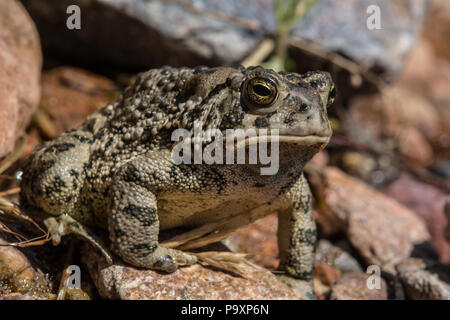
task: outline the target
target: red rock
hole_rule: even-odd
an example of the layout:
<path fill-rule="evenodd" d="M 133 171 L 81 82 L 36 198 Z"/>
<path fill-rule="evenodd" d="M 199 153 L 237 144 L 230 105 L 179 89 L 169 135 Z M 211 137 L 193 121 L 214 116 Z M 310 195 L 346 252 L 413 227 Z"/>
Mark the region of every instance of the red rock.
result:
<path fill-rule="evenodd" d="M 207 268 L 197 264 L 187 267 L 183 267 L 170 274 L 159 273 L 152 270 L 137 269 L 129 266 L 119 265 L 106 266 L 102 257 L 94 250 L 85 245 L 82 251 L 82 260 L 88 269 L 93 280 L 102 298 L 127 300 L 156 299 L 168 300 L 177 299 L 201 300 L 210 299 L 247 299 L 251 300 L 278 299 L 300 299 L 288 286 L 279 281 L 271 272 L 261 269 L 249 268 L 245 278 L 231 275 L 227 273 Z"/>
<path fill-rule="evenodd" d="M 410 210 L 394 200 L 375 190 L 364 183 L 347 175 L 335 167 L 327 167 L 321 172 L 326 187 L 324 193 L 325 201 L 330 211 L 340 223 L 340 228 L 346 235 L 350 242 L 358 251 L 368 264 L 377 265 L 389 272 L 395 272 L 394 266 L 409 256 L 414 246 L 428 240 L 430 236 L 423 222 Z"/>
<path fill-rule="evenodd" d="M 408 175 L 402 174 L 399 178 L 383 189 L 384 193 L 395 199 L 409 208 L 419 215 L 425 222 L 431 236 L 433 244 L 438 252 L 441 261 L 445 263 L 450 263 L 450 244 L 445 238 L 445 227 L 448 221 L 444 213 L 444 207 L 447 200 L 447 195 L 438 189 L 430 185 L 420 182 Z"/>
<path fill-rule="evenodd" d="M 447 221 L 446 232 L 445 231 L 446 238 L 449 242 L 450 240 L 450 200 L 448 197 L 447 199 L 445 209 L 446 217 Z"/>
<path fill-rule="evenodd" d="M 278 226 L 278 218 L 276 214 L 274 214 L 261 219 L 260 219 L 253 223 L 238 230 L 231 236 L 225 240 L 225 244 L 234 252 L 244 252 L 249 254 L 249 260 L 266 268 L 273 270 L 277 268 L 279 263 L 278 256 L 277 230 Z"/>
<path fill-rule="evenodd" d="M 431 42 L 436 53 L 443 58 L 450 60 L 450 44 L 448 40 L 448 36 L 450 32 L 450 4 L 448 0 L 434 0 L 430 2 L 432 3 L 431 7 L 428 20 L 425 26 L 424 34 L 425 38 Z"/>
<path fill-rule="evenodd" d="M 54 133 L 46 134 L 51 138 L 67 130 L 71 129 L 80 125 L 88 115 L 104 106 L 118 94 L 117 89 L 112 81 L 106 78 L 81 69 L 69 67 L 59 67 L 43 73 L 42 78 L 42 88 L 41 109 L 50 117 L 52 124 L 56 129 Z"/>
<path fill-rule="evenodd" d="M 315 278 L 318 278 L 322 283 L 326 285 L 330 285 L 338 279 L 339 279 L 340 275 L 333 267 L 328 264 L 321 262 L 316 262 L 315 264 L 315 268 L 314 272 L 315 274 Z"/>
<path fill-rule="evenodd" d="M 38 105 L 40 94 L 40 75 L 42 59 L 39 37 L 33 22 L 18 0 L 2 0 L 0 4 L 0 117 L 0 159 L 12 150 L 16 140 L 23 132 L 32 114 Z"/>
<path fill-rule="evenodd" d="M 367 280 L 370 275 L 363 273 L 347 273 L 333 284 L 331 294 L 330 300 L 387 300 L 388 297 L 387 292 L 387 287 L 384 279 L 380 278 L 381 285 L 380 289 L 375 288 L 370 290 L 367 285 Z"/>

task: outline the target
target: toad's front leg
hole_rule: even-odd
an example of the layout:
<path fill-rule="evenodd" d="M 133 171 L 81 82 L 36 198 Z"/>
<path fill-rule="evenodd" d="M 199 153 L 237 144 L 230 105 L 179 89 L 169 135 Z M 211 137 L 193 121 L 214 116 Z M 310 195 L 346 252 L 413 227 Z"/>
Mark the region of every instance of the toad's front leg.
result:
<path fill-rule="evenodd" d="M 108 222 L 110 238 L 113 243 L 115 251 L 120 255 L 123 260 L 135 266 L 169 272 L 173 272 L 180 266 L 193 264 L 197 262 L 197 258 L 181 251 L 160 246 L 158 241 L 159 225 L 157 202 L 155 195 L 151 190 L 156 188 L 155 181 L 151 178 L 154 174 L 151 166 L 146 165 L 146 159 L 137 158 L 123 166 L 116 174 L 110 189 L 110 209 Z"/>
<path fill-rule="evenodd" d="M 279 269 L 285 271 L 285 274 L 280 275 L 278 278 L 291 287 L 304 299 L 315 299 L 313 282 L 315 257 L 316 227 L 311 208 L 311 193 L 307 182 L 303 175 L 301 177 L 287 193 L 284 198 L 292 203 L 287 208 L 279 211 L 278 241 L 280 254 L 280 265 Z"/>

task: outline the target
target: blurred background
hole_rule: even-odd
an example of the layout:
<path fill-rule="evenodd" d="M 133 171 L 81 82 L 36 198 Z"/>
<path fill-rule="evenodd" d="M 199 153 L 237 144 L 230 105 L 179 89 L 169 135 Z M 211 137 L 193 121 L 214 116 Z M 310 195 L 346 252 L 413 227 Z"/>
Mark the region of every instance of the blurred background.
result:
<path fill-rule="evenodd" d="M 449 295 L 450 233 L 448 223 L 450 212 L 450 2 L 446 0 L 226 0 L 21 0 L 2 0 L 0 6 L 0 197 L 16 203 L 18 188 L 13 176 L 34 147 L 81 123 L 86 116 L 115 98 L 134 78 L 136 73 L 165 65 L 178 66 L 246 66 L 259 65 L 279 71 L 284 70 L 302 73 L 313 70 L 329 70 L 336 83 L 338 98 L 328 113 L 334 132 L 330 145 L 314 159 L 306 170 L 314 196 L 314 210 L 321 240 L 318 250 L 316 269 L 316 292 L 320 299 L 444 298 Z M 277 268 L 276 216 L 272 215 L 242 230 L 223 242 L 231 251 L 252 253 L 252 261 L 269 269 Z M 383 271 L 384 291 L 375 293 L 365 289 L 364 272 L 369 265 L 379 265 Z M 36 268 L 57 275 L 61 266 L 51 267 L 46 263 Z M 432 294 L 417 285 L 421 280 L 430 283 Z M 11 267 L 2 258 L 0 246 L 0 271 Z M 46 277 L 45 284 L 53 293 L 56 285 Z M 395 280 L 403 281 L 403 292 L 396 291 Z M 1 277 L 12 289 L 7 292 L 23 292 Z M 432 273 L 438 274 L 438 282 L 433 282 Z"/>

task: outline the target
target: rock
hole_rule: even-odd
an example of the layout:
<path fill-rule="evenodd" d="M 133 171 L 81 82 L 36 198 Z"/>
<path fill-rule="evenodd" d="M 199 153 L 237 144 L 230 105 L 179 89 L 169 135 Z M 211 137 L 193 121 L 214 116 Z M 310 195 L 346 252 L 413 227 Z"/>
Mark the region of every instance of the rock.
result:
<path fill-rule="evenodd" d="M 447 224 L 445 234 L 447 240 L 450 241 L 450 198 L 447 198 L 446 204 L 445 207 L 445 211 L 447 222 Z"/>
<path fill-rule="evenodd" d="M 117 89 L 113 82 L 106 78 L 81 69 L 69 67 L 59 67 L 42 73 L 42 95 L 40 107 L 41 112 L 44 112 L 50 119 L 54 129 L 47 130 L 41 127 L 41 131 L 49 138 L 53 138 L 65 131 L 79 126 L 85 119 L 88 115 L 104 106 L 115 98 L 119 94 Z"/>
<path fill-rule="evenodd" d="M 244 252 L 249 254 L 249 260 L 266 268 L 273 270 L 277 268 L 279 263 L 278 256 L 277 230 L 278 226 L 278 218 L 276 214 L 272 214 L 238 230 L 231 236 L 223 241 L 226 246 L 233 252 Z"/>
<path fill-rule="evenodd" d="M 336 269 L 329 265 L 325 263 L 321 262 L 316 262 L 314 272 L 314 287 L 316 298 L 319 300 L 325 300 L 329 295 L 331 289 L 330 285 L 336 281 L 340 277 L 340 273 Z"/>
<path fill-rule="evenodd" d="M 169 65 L 229 65 L 239 63 L 254 50 L 263 39 L 272 37 L 276 30 L 272 0 L 251 0 L 243 2 L 239 0 L 223 1 L 219 0 L 199 1 L 194 0 L 172 1 L 102 0 L 48 0 L 41 4 L 31 0 L 21 0 L 36 22 L 42 37 L 43 45 L 47 52 L 99 67 L 109 64 L 117 67 L 142 70 L 152 66 Z M 426 15 L 426 0 L 392 2 L 384 0 L 374 1 L 380 6 L 382 14 L 382 30 L 370 30 L 364 27 L 368 16 L 366 12 L 367 7 L 375 3 L 370 0 L 351 0 L 343 6 L 329 0 L 318 0 L 292 31 L 292 38 L 310 40 L 325 50 L 342 53 L 357 63 L 370 67 L 387 77 L 392 77 L 400 71 L 405 57 L 415 42 Z M 69 16 L 66 12 L 68 5 L 79 5 L 81 12 L 81 29 L 71 30 L 64 27 Z M 311 66 L 312 56 L 300 53 L 299 67 Z"/>
<path fill-rule="evenodd" d="M 0 2 L 0 98 L 1 102 L 0 107 L 0 159 L 12 151 L 16 140 L 23 132 L 32 114 L 38 105 L 40 94 L 40 74 L 42 62 L 41 49 L 38 34 L 32 21 L 26 11 L 17 0 L 5 0 Z"/>
<path fill-rule="evenodd" d="M 124 69 L 143 70 L 153 66 L 160 66 L 166 64 L 174 66 L 215 65 L 229 65 L 240 61 L 253 50 L 264 37 L 262 29 L 274 30 L 275 24 L 272 14 L 271 0 L 252 0 L 244 2 L 238 0 L 224 1 L 219 0 L 203 1 L 172 1 L 168 2 L 128 0 L 51 0 L 40 3 L 30 0 L 22 0 L 36 22 L 41 35 L 44 48 L 63 57 L 70 57 L 82 63 L 98 67 L 110 65 Z M 79 5 L 81 12 L 81 30 L 71 30 L 64 28 L 68 15 L 65 11 L 69 5 Z M 252 26 L 250 31 L 248 25 Z"/>
<path fill-rule="evenodd" d="M 380 280 L 381 288 L 379 289 L 375 288 L 371 289 L 368 288 L 367 283 L 368 278 L 370 275 L 363 273 L 347 273 L 338 280 L 333 284 L 330 299 L 333 300 L 387 300 L 388 296 L 386 282 L 381 277 Z"/>
<path fill-rule="evenodd" d="M 387 272 L 395 273 L 394 266 L 411 255 L 414 246 L 429 240 L 430 236 L 423 222 L 410 210 L 392 199 L 377 191 L 360 181 L 347 175 L 335 167 L 327 167 L 321 173 L 323 183 L 326 187 L 323 192 L 324 200 L 329 211 L 338 222 L 339 227 L 345 234 L 352 245 L 364 259 L 368 265 L 377 265 Z"/>
<path fill-rule="evenodd" d="M 363 136 L 353 128 L 348 129 L 350 135 L 355 139 L 364 143 L 370 143 L 370 139 L 379 139 L 387 137 L 393 139 L 395 145 L 401 154 L 410 161 L 420 166 L 428 166 L 433 162 L 434 158 L 433 150 L 430 144 L 436 144 L 440 142 L 442 129 L 441 122 L 438 111 L 430 102 L 421 95 L 410 90 L 399 86 L 394 86 L 385 90 L 383 96 L 376 94 L 364 96 L 358 96 L 353 98 L 349 109 L 349 118 L 356 127 L 363 128 L 366 136 Z"/>
<path fill-rule="evenodd" d="M 338 279 L 339 279 L 340 275 L 335 268 L 326 263 L 320 262 L 320 261 L 315 263 L 315 267 L 314 271 L 315 275 L 315 279 L 317 278 L 320 282 L 328 286 L 329 286 Z"/>
<path fill-rule="evenodd" d="M 314 282 L 317 299 L 324 300 L 329 296 L 332 284 L 340 278 L 344 273 L 355 272 L 361 272 L 362 269 L 358 262 L 349 254 L 326 239 L 321 239 L 318 243 L 316 249 L 316 260 L 314 274 L 315 272 Z"/>
<path fill-rule="evenodd" d="M 397 266 L 398 274 L 399 277 L 406 295 L 408 299 L 419 300 L 450 300 L 450 285 L 445 283 L 438 278 L 437 275 L 433 274 L 426 270 L 425 271 L 426 266 L 423 260 L 414 258 L 410 258 L 405 260 Z"/>
<path fill-rule="evenodd" d="M 361 152 L 352 151 L 348 151 L 343 153 L 340 163 L 343 170 L 353 176 L 360 178 L 365 181 L 370 181 L 374 174 L 374 171 L 377 170 L 378 165 L 375 159 L 369 155 Z"/>
<path fill-rule="evenodd" d="M 334 245 L 330 241 L 322 239 L 317 243 L 316 254 L 316 261 L 328 264 L 338 270 L 342 274 L 352 272 L 361 272 L 362 268 L 356 259 L 352 257 L 349 253 Z"/>
<path fill-rule="evenodd" d="M 159 299 L 163 300 L 182 299 L 202 300 L 207 299 L 240 299 L 258 300 L 271 299 L 296 299 L 300 298 L 288 287 L 279 281 L 271 272 L 264 270 L 249 268 L 245 278 L 234 276 L 224 272 L 207 268 L 197 264 L 187 267 L 183 267 L 170 274 L 165 274 L 149 270 L 138 269 L 128 266 L 117 264 L 108 267 L 102 257 L 94 250 L 85 245 L 82 251 L 82 261 L 86 266 L 101 296 L 107 299 L 140 300 L 147 299 Z"/>
<path fill-rule="evenodd" d="M 432 141 L 437 149 L 442 153 L 441 157 L 445 159 L 450 157 L 450 94 L 448 89 L 450 85 L 450 61 L 442 60 L 435 54 L 432 46 L 427 39 L 422 39 L 417 46 L 412 52 L 405 66 L 404 71 L 398 81 L 398 85 L 405 88 L 410 92 L 414 92 L 425 97 L 435 110 L 433 111 L 437 116 L 439 123 L 435 130 L 439 128 L 438 134 Z M 414 104 L 414 99 L 410 99 Z"/>
<path fill-rule="evenodd" d="M 442 262 L 450 264 L 450 247 L 449 243 L 445 238 L 445 227 L 449 221 L 445 216 L 444 211 L 444 207 L 447 200 L 447 195 L 435 187 L 418 181 L 409 175 L 403 173 L 399 178 L 383 189 L 383 192 L 406 206 L 412 210 L 422 218 L 425 222 L 432 239 L 433 244 L 437 251 Z"/>
<path fill-rule="evenodd" d="M 446 0 L 431 0 L 430 18 L 425 26 L 424 34 L 427 39 L 432 43 L 435 51 L 440 57 L 450 60 L 450 45 L 448 39 L 448 35 L 450 32 L 450 3 Z"/>
<path fill-rule="evenodd" d="M 362 0 L 350 0 L 343 3 L 331 0 L 322 0 L 314 3 L 308 12 L 293 29 L 293 36 L 308 41 L 312 42 L 327 51 L 338 52 L 365 67 L 379 73 L 387 80 L 394 80 L 401 70 L 406 57 L 418 38 L 427 13 L 427 1 L 423 0 L 416 1 Z M 370 5 L 377 5 L 380 11 L 381 30 L 372 30 L 367 27 L 367 20 L 374 13 L 368 14 L 367 11 Z M 310 65 L 302 60 L 302 65 L 310 67 Z"/>
<path fill-rule="evenodd" d="M 27 296 L 31 296 L 36 299 L 53 299 L 52 286 L 48 278 L 39 270 L 35 269 L 27 258 L 21 251 L 14 247 L 8 246 L 3 246 L 8 243 L 0 237 L 0 297 L 2 296 L 13 297 L 15 293 Z"/>
<path fill-rule="evenodd" d="M 0 295 L 0 300 L 37 300 L 31 296 L 27 294 L 23 295 L 25 294 L 16 293 L 13 293 L 1 296 Z"/>
<path fill-rule="evenodd" d="M 415 127 L 410 126 L 408 127 L 401 127 L 393 128 L 393 134 L 400 153 L 410 162 L 416 164 L 417 166 L 424 167 L 429 166 L 433 162 L 434 158 L 433 151 L 429 143 L 425 140 L 423 136 Z"/>

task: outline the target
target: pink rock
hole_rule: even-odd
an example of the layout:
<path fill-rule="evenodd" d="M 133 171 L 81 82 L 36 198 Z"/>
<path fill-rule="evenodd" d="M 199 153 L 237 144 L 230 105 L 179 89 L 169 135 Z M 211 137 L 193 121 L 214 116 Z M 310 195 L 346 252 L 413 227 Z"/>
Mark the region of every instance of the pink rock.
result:
<path fill-rule="evenodd" d="M 363 273 L 347 273 L 335 282 L 332 287 L 331 295 L 330 299 L 333 300 L 387 300 L 387 287 L 384 279 L 380 279 L 381 288 L 374 288 L 370 289 L 367 285 L 367 280 L 370 275 Z"/>
<path fill-rule="evenodd" d="M 413 212 L 393 199 L 375 190 L 361 181 L 351 177 L 334 167 L 327 167 L 322 172 L 325 186 L 325 202 L 331 211 L 340 223 L 340 227 L 346 234 L 350 242 L 359 252 L 368 264 L 374 264 L 389 272 L 395 273 L 395 265 L 410 256 L 414 246 L 428 240 L 430 236 L 422 220 Z"/>
<path fill-rule="evenodd" d="M 384 189 L 383 192 L 406 206 L 415 212 L 426 224 L 431 236 L 433 244 L 438 252 L 441 261 L 445 263 L 450 263 L 450 244 L 445 238 L 445 229 L 447 222 L 444 212 L 444 207 L 448 196 L 438 189 L 430 185 L 420 182 L 408 175 L 402 174 L 400 177 Z"/>
<path fill-rule="evenodd" d="M 228 273 L 204 267 L 198 264 L 187 267 L 183 267 L 170 274 L 161 273 L 151 270 L 139 269 L 119 264 L 113 265 L 108 267 L 96 251 L 85 245 L 82 251 L 82 258 L 101 296 L 108 299 L 139 300 L 155 299 L 160 300 L 186 299 L 190 300 L 221 299 L 247 299 L 251 300 L 278 299 L 300 299 L 288 286 L 279 281 L 270 271 L 248 267 L 245 278 L 232 275 Z"/>
<path fill-rule="evenodd" d="M 0 159 L 13 149 L 17 137 L 21 135 L 31 116 L 38 105 L 40 94 L 40 75 L 42 59 L 39 37 L 33 22 L 18 0 L 2 0 L 0 4 L 0 117 Z"/>

